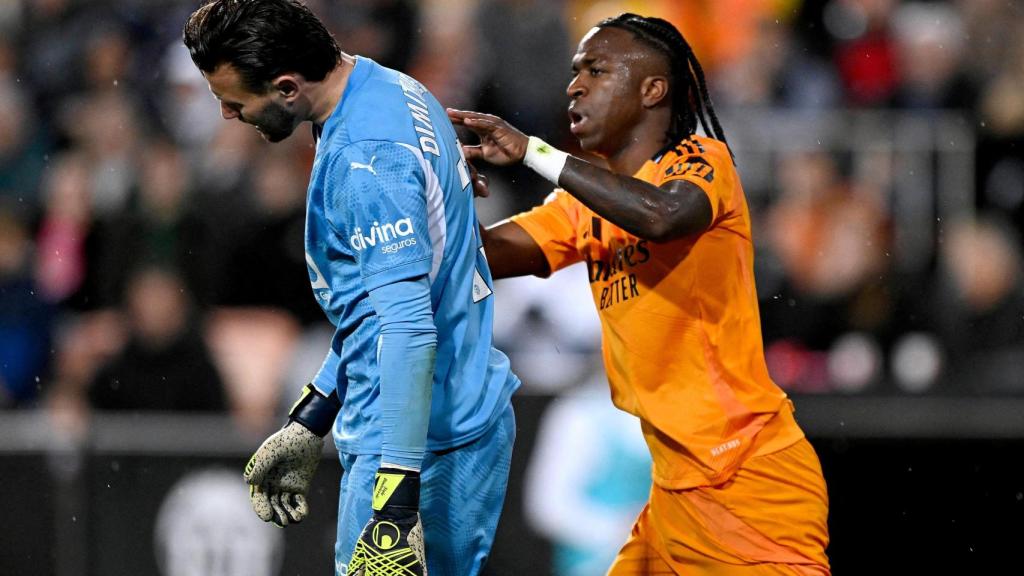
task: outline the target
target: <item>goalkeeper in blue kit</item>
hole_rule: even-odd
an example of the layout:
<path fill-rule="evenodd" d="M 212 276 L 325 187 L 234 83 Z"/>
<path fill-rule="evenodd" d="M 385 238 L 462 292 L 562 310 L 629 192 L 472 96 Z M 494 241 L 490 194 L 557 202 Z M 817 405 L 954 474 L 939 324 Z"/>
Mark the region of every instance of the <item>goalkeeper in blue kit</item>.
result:
<path fill-rule="evenodd" d="M 338 575 L 471 575 L 480 573 L 492 544 L 506 488 L 515 428 L 510 397 L 519 384 L 504 355 L 492 347 L 492 284 L 473 207 L 473 181 L 445 110 L 418 81 L 365 58 L 346 55 L 312 12 L 296 0 L 214 0 L 192 13 L 184 29 L 184 42 L 220 104 L 223 117 L 252 124 L 267 141 L 281 142 L 306 120 L 311 122 L 317 148 L 308 190 L 305 247 L 312 292 L 337 331 L 321 368 L 291 410 L 288 423 L 259 447 L 244 470 L 254 509 L 261 519 L 284 527 L 310 514 L 306 495 L 322 451 L 323 437 L 332 432 L 342 465 L 335 558 Z"/>

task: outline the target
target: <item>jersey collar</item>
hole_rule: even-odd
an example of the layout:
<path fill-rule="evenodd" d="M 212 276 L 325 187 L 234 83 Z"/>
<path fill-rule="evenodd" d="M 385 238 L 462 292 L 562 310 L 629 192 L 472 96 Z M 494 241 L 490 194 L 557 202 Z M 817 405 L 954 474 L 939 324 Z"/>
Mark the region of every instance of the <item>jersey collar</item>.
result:
<path fill-rule="evenodd" d="M 354 67 L 348 79 L 344 92 L 335 109 L 325 122 L 323 127 L 318 130 L 314 124 L 313 131 L 315 138 L 328 138 L 337 127 L 344 122 L 347 109 L 346 105 L 351 99 L 353 94 L 357 93 L 369 77 L 373 68 L 377 65 L 372 59 L 356 55 Z"/>

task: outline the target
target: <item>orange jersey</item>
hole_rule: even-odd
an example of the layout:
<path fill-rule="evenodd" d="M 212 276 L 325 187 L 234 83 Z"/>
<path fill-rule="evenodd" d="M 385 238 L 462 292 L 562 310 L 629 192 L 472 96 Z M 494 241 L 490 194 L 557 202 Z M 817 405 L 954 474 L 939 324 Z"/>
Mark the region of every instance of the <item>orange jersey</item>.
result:
<path fill-rule="evenodd" d="M 679 489 L 722 483 L 733 474 L 746 457 L 782 450 L 804 436 L 793 418 L 791 402 L 769 377 L 764 357 L 754 277 L 750 217 L 742 187 L 727 147 L 719 141 L 695 135 L 680 142 L 674 149 L 644 164 L 634 177 L 658 186 L 673 180 L 690 181 L 706 193 L 714 212 L 711 226 L 701 234 L 662 243 L 639 239 L 599 216 L 564 191 L 556 191 L 545 204 L 513 218 L 541 247 L 553 272 L 578 261 L 587 261 L 594 300 L 602 323 L 604 360 L 614 405 L 639 417 L 654 461 L 654 479 L 662 488 Z"/>

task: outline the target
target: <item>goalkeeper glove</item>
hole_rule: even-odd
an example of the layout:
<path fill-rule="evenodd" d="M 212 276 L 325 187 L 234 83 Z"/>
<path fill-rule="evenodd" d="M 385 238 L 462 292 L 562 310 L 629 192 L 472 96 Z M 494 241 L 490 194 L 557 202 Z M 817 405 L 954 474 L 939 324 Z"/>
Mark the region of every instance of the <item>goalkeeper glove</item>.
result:
<path fill-rule="evenodd" d="M 420 473 L 412 471 L 382 467 L 377 472 L 373 495 L 373 515 L 361 533 L 348 566 L 348 573 L 352 576 L 427 576 L 423 531 L 419 515 L 419 501 Z"/>
<path fill-rule="evenodd" d="M 323 436 L 329 432 L 340 407 L 340 402 L 335 394 L 324 396 L 309 383 L 291 410 L 288 423 L 280 430 L 265 440 L 250 459 L 245 468 L 244 478 L 250 486 L 250 499 L 252 507 L 260 519 L 283 527 L 291 523 L 297 523 L 307 516 L 309 511 L 306 495 L 323 451 Z"/>

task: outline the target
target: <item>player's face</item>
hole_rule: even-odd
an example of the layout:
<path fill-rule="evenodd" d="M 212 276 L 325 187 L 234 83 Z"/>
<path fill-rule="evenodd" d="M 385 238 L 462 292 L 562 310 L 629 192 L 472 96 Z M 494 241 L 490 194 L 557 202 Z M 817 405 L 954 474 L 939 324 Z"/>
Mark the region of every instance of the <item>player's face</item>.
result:
<path fill-rule="evenodd" d="M 570 130 L 579 140 L 583 150 L 607 156 L 628 145 L 630 130 L 634 128 L 643 109 L 640 92 L 641 70 L 646 68 L 640 60 L 647 57 L 647 51 L 638 45 L 630 32 L 614 28 L 593 28 L 582 40 L 572 61 L 572 80 L 568 86 Z"/>
<path fill-rule="evenodd" d="M 204 73 L 211 91 L 220 102 L 222 115 L 226 119 L 236 119 L 254 126 L 263 138 L 270 142 L 279 142 L 290 136 L 299 122 L 297 118 L 280 100 L 280 94 L 274 90 L 261 94 L 251 92 L 245 86 L 237 70 L 229 64 L 222 64 L 210 73 Z"/>

